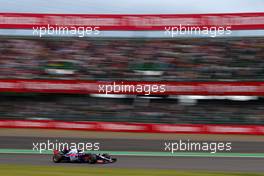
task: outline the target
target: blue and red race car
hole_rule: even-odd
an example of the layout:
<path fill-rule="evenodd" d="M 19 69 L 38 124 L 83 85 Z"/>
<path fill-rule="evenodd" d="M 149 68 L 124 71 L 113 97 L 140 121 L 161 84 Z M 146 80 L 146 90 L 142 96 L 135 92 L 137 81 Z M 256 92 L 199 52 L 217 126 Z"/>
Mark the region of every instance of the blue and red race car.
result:
<path fill-rule="evenodd" d="M 55 163 L 66 162 L 85 163 L 94 164 L 99 163 L 103 164 L 112 163 L 116 162 L 118 160 L 115 158 L 111 158 L 113 157 L 108 154 L 101 154 L 85 153 L 75 149 L 68 151 L 62 151 L 54 150 L 53 153 L 52 161 Z"/>

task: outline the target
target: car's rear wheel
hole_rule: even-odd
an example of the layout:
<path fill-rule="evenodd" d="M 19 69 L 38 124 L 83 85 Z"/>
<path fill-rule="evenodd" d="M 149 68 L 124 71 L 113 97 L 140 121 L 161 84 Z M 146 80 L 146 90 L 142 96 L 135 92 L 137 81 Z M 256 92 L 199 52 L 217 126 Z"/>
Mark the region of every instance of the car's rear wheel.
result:
<path fill-rule="evenodd" d="M 53 158 L 52 159 L 54 163 L 57 163 L 61 162 L 62 158 L 62 156 L 60 155 L 53 155 Z"/>

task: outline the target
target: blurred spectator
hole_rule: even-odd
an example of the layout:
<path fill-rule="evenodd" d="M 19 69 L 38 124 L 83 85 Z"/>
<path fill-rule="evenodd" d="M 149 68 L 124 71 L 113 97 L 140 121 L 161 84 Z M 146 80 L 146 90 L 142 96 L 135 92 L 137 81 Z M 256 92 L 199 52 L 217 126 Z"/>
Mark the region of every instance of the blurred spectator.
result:
<path fill-rule="evenodd" d="M 220 100 L 198 100 L 198 102 L 193 104 L 187 104 L 181 103 L 176 99 L 169 99 L 165 98 L 157 99 L 146 99 L 138 98 L 134 99 L 130 98 L 119 99 L 111 98 L 98 98 L 81 95 L 66 95 L 50 94 L 28 95 L 4 95 L 0 96 L 0 114 L 1 118 L 27 119 L 34 118 L 54 119 L 58 120 L 81 121 L 108 121 L 131 122 L 158 123 L 200 123 L 205 124 L 209 123 L 218 124 L 264 124 L 264 110 L 263 106 L 264 100 L 264 96 L 256 100 L 244 101 L 237 101 L 224 99 Z"/>

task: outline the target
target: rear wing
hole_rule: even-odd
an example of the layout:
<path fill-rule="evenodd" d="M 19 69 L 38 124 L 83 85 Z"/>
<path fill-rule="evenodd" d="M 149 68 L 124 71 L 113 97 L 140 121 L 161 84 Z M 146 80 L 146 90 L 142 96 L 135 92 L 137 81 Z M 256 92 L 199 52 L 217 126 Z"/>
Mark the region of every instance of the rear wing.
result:
<path fill-rule="evenodd" d="M 55 155 L 60 153 L 59 152 L 58 150 L 53 150 L 53 154 Z"/>

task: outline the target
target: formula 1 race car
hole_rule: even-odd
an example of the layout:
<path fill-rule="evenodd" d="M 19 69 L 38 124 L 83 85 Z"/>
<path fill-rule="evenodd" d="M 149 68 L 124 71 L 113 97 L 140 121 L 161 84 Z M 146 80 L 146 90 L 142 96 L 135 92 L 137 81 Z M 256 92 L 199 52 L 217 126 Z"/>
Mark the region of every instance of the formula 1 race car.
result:
<path fill-rule="evenodd" d="M 113 163 L 117 161 L 117 159 L 116 158 L 112 158 L 109 154 L 97 154 L 78 152 L 80 151 L 74 152 L 67 152 L 55 150 L 54 149 L 53 154 L 52 161 L 55 163 L 66 162 L 85 163 L 94 164 L 98 163 L 102 164 Z"/>

